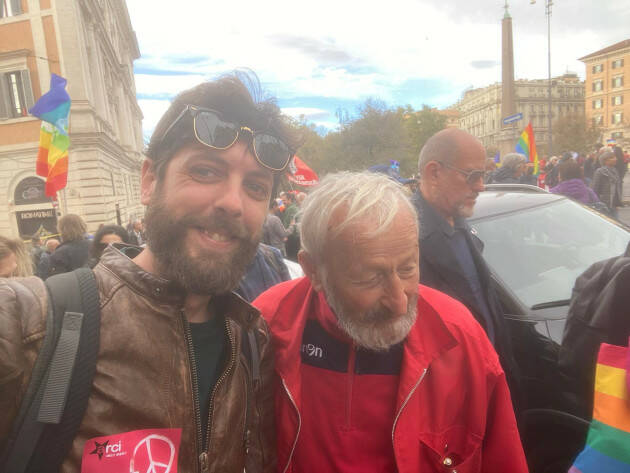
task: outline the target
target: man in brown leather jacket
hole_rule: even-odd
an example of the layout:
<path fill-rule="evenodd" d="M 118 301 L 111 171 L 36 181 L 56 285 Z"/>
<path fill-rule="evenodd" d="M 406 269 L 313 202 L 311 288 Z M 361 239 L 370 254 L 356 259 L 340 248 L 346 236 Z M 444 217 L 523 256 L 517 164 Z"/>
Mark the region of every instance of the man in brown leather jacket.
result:
<path fill-rule="evenodd" d="M 122 245 L 108 247 L 94 270 L 99 289 L 101 312 L 100 345 L 92 388 L 84 418 L 60 470 L 65 473 L 82 471 L 114 471 L 123 456 L 133 471 L 148 471 L 148 462 L 161 465 L 160 471 L 197 472 L 272 472 L 275 468 L 272 391 L 273 358 L 267 328 L 257 310 L 232 293 L 254 255 L 277 179 L 288 163 L 297 142 L 273 102 L 254 102 L 250 76 L 245 83 L 235 75 L 199 85 L 178 95 L 155 128 L 142 168 L 141 199 L 146 206 L 146 249 Z M 43 282 L 35 277 L 0 281 L 0 451 L 5 443 L 28 382 L 45 332 L 48 299 Z M 249 329 L 255 336 L 260 355 L 260 380 L 254 380 L 251 361 L 242 351 Z M 175 452 L 177 469 L 168 463 Z"/>

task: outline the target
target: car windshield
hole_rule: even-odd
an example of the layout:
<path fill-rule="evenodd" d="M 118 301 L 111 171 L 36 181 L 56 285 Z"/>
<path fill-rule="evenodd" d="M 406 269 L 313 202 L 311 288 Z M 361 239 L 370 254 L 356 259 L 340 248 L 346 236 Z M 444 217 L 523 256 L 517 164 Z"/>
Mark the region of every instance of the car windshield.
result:
<path fill-rule="evenodd" d="M 470 221 L 471 225 L 485 245 L 483 255 L 498 277 L 512 290 L 525 306 L 532 308 L 542 304 L 570 299 L 575 279 L 594 262 L 619 255 L 624 252 L 630 238 L 630 233 L 570 200 L 560 200 L 551 204 L 477 221 Z"/>

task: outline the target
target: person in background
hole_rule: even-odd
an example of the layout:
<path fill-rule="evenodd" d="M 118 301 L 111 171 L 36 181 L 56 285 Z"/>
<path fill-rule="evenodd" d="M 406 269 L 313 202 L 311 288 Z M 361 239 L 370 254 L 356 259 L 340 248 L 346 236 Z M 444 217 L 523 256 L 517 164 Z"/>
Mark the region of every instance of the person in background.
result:
<path fill-rule="evenodd" d="M 622 185 L 623 180 L 627 171 L 628 166 L 625 160 L 623 150 L 617 145 L 613 147 L 613 151 L 615 155 L 616 159 L 615 168 L 619 176 L 620 181 L 620 185 Z"/>
<path fill-rule="evenodd" d="M 67 214 L 60 219 L 58 223 L 58 229 L 61 235 L 62 243 L 52 254 L 50 258 L 50 276 L 72 271 L 87 264 L 89 253 L 90 242 L 85 237 L 87 229 L 86 224 L 80 216 L 73 214 Z"/>
<path fill-rule="evenodd" d="M 111 224 L 113 225 L 104 225 L 100 227 L 95 234 L 90 246 L 88 265 L 91 269 L 98 264 L 102 253 L 109 244 L 121 242 L 124 243 L 130 243 L 129 233 L 121 226 Z"/>
<path fill-rule="evenodd" d="M 528 162 L 527 161 L 525 173 L 519 178 L 519 182 L 523 184 L 531 185 L 536 186 L 538 185 L 538 177 L 534 173 L 534 163 Z"/>
<path fill-rule="evenodd" d="M 291 192 L 285 192 L 283 198 L 286 207 L 282 215 L 282 222 L 286 228 L 290 231 L 285 244 L 286 248 L 286 257 L 293 261 L 297 261 L 297 254 L 299 250 L 300 243 L 298 234 L 296 231 L 296 216 L 298 215 L 299 209 L 296 199 L 295 193 Z"/>
<path fill-rule="evenodd" d="M 244 276 L 235 292 L 249 302 L 251 302 L 263 292 L 277 284 L 291 279 L 289 272 L 282 255 L 278 249 L 260 242 L 257 251 L 253 261 L 248 267 Z"/>
<path fill-rule="evenodd" d="M 278 203 L 276 199 L 272 199 L 270 205 L 268 214 L 263 225 L 262 241 L 266 244 L 278 249 L 284 258 L 286 255 L 286 250 L 285 243 L 288 236 L 291 232 L 285 228 L 278 214 Z"/>
<path fill-rule="evenodd" d="M 477 197 L 484 188 L 485 162 L 486 151 L 478 139 L 463 130 L 449 128 L 435 134 L 423 145 L 418 162 L 420 181 L 419 191 L 414 197 L 414 203 L 419 216 L 420 228 L 419 242 L 420 250 L 420 283 L 443 292 L 463 303 L 485 330 L 498 355 L 512 392 L 516 408 L 520 409 L 525 397 L 521 389 L 520 372 L 514 357 L 510 334 L 489 268 L 482 254 L 484 244 L 471 230 L 466 221 L 473 213 Z M 515 154 L 503 158 L 517 166 L 523 166 L 525 156 Z"/>
<path fill-rule="evenodd" d="M 435 290 L 419 285 L 418 221 L 414 209 L 401 185 L 380 173 L 343 173 L 326 175 L 304 203 L 301 225 L 302 248 L 298 259 L 307 276 L 274 286 L 253 301 L 268 323 L 276 350 L 275 416 L 277 432 L 278 470 L 306 473 L 407 472 L 525 473 L 527 468 L 504 374 L 496 355 L 483 330 L 462 304 Z"/>
<path fill-rule="evenodd" d="M 508 153 L 502 158 L 501 167 L 499 168 L 493 173 L 491 183 L 495 184 L 511 184 L 520 183 L 521 176 L 525 173 L 527 160 L 525 156 L 519 153 Z"/>
<path fill-rule="evenodd" d="M 129 238 L 129 243 L 136 246 L 141 246 L 145 244 L 145 240 L 144 235 L 142 222 L 140 220 L 136 220 L 133 222 L 132 229 L 128 234 Z"/>
<path fill-rule="evenodd" d="M 298 213 L 299 209 L 296 202 L 296 197 L 294 193 L 290 192 L 283 192 L 281 195 L 285 208 L 281 216 L 282 223 L 284 224 L 285 228 L 288 228 L 293 222 L 296 214 Z"/>
<path fill-rule="evenodd" d="M 31 248 L 30 253 L 33 263 L 33 267 L 37 269 L 42 253 L 44 252 L 44 248 L 42 246 L 42 241 L 40 237 L 36 235 L 31 240 L 32 247 Z"/>
<path fill-rule="evenodd" d="M 596 152 L 591 153 L 585 158 L 583 166 L 584 179 L 587 185 L 591 185 L 595 170 L 595 163 L 597 160 L 597 150 Z"/>
<path fill-rule="evenodd" d="M 559 182 L 557 165 L 559 160 L 558 156 L 552 156 L 549 160 L 549 162 L 545 168 L 545 185 L 549 188 L 555 187 Z"/>
<path fill-rule="evenodd" d="M 561 194 L 587 205 L 594 204 L 600 200 L 594 191 L 587 186 L 583 179 L 583 172 L 580 166 L 574 160 L 570 159 L 559 164 L 558 169 L 560 183 L 556 186 L 550 189 L 550 193 Z"/>
<path fill-rule="evenodd" d="M 491 182 L 493 173 L 497 170 L 497 165 L 493 158 L 487 158 L 486 161 L 485 167 L 486 173 L 484 181 L 485 184 L 489 183 Z"/>
<path fill-rule="evenodd" d="M 42 254 L 38 265 L 36 269 L 36 275 L 44 280 L 50 275 L 50 257 L 52 254 L 60 244 L 59 240 L 54 238 L 50 238 L 46 240 L 45 246 L 45 250 Z"/>
<path fill-rule="evenodd" d="M 9 277 L 24 277 L 33 275 L 33 265 L 31 256 L 22 240 L 18 239 L 10 239 L 0 235 L 0 277 L 8 278 Z"/>
<path fill-rule="evenodd" d="M 620 179 L 616 169 L 617 158 L 612 150 L 605 148 L 600 153 L 598 159 L 600 166 L 595 172 L 592 184 L 592 188 L 600 199 L 609 209 L 612 217 L 617 218 L 617 208 L 622 205 Z"/>

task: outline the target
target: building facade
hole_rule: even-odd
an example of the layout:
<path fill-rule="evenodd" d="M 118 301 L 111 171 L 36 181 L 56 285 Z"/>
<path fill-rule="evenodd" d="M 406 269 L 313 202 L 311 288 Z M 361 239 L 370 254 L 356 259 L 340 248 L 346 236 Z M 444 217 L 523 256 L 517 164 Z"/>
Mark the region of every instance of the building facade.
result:
<path fill-rule="evenodd" d="M 143 145 L 141 124 L 142 115 L 136 100 L 133 70 L 133 61 L 141 56 L 124 0 L 0 0 L 0 235 L 26 238 L 37 232 L 43 236 L 55 232 L 57 216 L 72 212 L 83 217 L 91 233 L 102 223 L 127 223 L 129 219 L 141 216 L 139 179 Z M 40 120 L 28 115 L 27 109 L 49 88 L 51 73 L 61 75 L 68 80 L 67 90 L 72 100 L 69 123 L 70 138 L 68 183 L 55 202 L 43 194 L 43 180 L 35 175 L 35 165 L 39 142 Z"/>
<path fill-rule="evenodd" d="M 531 121 L 535 134 L 537 148 L 541 159 L 546 153 L 548 142 L 548 95 L 549 87 L 548 80 L 518 80 L 514 81 L 515 113 L 523 113 L 522 120 L 515 122 L 507 128 L 503 123 L 502 108 L 502 83 L 496 83 L 486 87 L 465 91 L 462 98 L 455 106 L 460 113 L 459 127 L 480 139 L 486 148 L 500 151 L 502 155 L 514 150 L 516 142 L 525 126 Z M 568 73 L 562 76 L 553 78 L 551 91 L 552 101 L 552 121 L 562 116 L 580 114 L 584 114 L 584 84 L 576 74 Z"/>
<path fill-rule="evenodd" d="M 586 65 L 585 102 L 586 116 L 596 126 L 601 127 L 602 133 L 602 143 L 611 140 L 625 148 L 630 147 L 630 83 L 630 38 L 578 59 Z"/>

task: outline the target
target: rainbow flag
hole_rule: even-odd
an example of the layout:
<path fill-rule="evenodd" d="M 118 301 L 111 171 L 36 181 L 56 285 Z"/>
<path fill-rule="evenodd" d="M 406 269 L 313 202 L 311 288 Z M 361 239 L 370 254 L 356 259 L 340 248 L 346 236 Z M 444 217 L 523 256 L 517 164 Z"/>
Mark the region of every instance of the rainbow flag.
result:
<path fill-rule="evenodd" d="M 576 459 L 568 473 L 630 473 L 630 398 L 629 394 L 630 380 L 630 350 L 624 347 L 602 344 L 599 353 L 596 369 L 594 404 L 593 417 L 586 440 L 586 446 Z"/>
<path fill-rule="evenodd" d="M 45 192 L 48 197 L 55 197 L 57 192 L 65 187 L 67 182 L 69 137 L 68 132 L 68 119 L 71 101 L 69 96 L 65 89 L 68 80 L 53 73 L 51 77 L 50 90 L 39 99 L 28 112 L 42 120 L 42 126 L 40 130 L 40 142 L 36 165 L 36 174 L 46 178 Z"/>
<path fill-rule="evenodd" d="M 526 156 L 529 162 L 534 162 L 534 174 L 537 174 L 539 170 L 538 163 L 538 157 L 536 149 L 534 133 L 533 128 L 530 121 L 527 126 L 524 130 L 519 139 L 516 145 L 516 152 L 520 153 Z"/>

